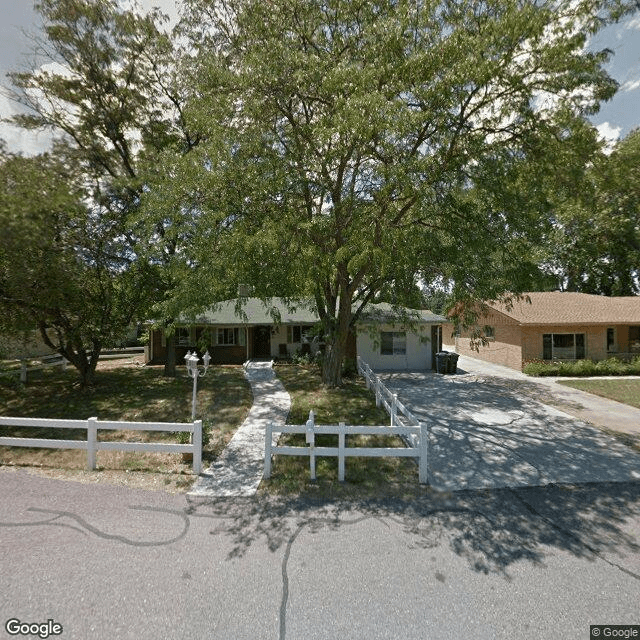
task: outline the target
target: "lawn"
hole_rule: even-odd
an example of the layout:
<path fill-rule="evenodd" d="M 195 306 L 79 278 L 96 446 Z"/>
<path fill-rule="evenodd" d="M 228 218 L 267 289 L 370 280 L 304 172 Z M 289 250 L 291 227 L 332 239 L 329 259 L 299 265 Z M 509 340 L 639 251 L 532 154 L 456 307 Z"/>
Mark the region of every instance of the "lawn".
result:
<path fill-rule="evenodd" d="M 595 379 L 577 380 L 557 381 L 561 384 L 607 398 L 639 408 L 640 408 L 640 379 L 603 379 L 599 380 Z"/>
<path fill-rule="evenodd" d="M 310 481 L 309 456 L 274 456 L 271 478 L 261 484 L 260 491 L 281 494 L 303 494 L 320 498 L 375 497 L 394 495 L 412 495 L 424 490 L 418 483 L 418 469 L 413 460 L 402 458 L 371 458 L 359 457 L 346 459 L 346 478 L 344 483 L 338 482 L 338 465 L 336 457 L 317 458 L 316 468 L 317 482 Z M 287 422 L 291 424 L 303 424 L 308 420 L 309 411 L 313 408 L 317 424 L 336 424 L 343 422 L 348 425 L 389 425 L 389 416 L 383 409 L 376 407 L 374 393 L 367 389 L 362 378 L 346 379 L 342 388 L 330 389 L 323 386 L 317 367 L 284 365 L 276 367 L 276 373 L 291 396 L 292 406 Z M 352 436 L 347 438 L 347 446 L 400 447 L 405 445 L 397 436 Z M 305 446 L 305 435 L 296 435 L 281 436 L 280 444 L 293 446 Z M 316 446 L 337 446 L 337 436 L 317 436 Z"/>
<path fill-rule="evenodd" d="M 129 364 L 106 363 L 97 373 L 95 387 L 83 393 L 76 385 L 77 374 L 72 367 L 63 372 L 57 368 L 30 373 L 27 384 L 23 385 L 15 378 L 0 378 L 0 412 L 1 416 L 83 419 L 93 416 L 103 420 L 190 422 L 192 381 L 180 367 L 176 378 L 163 377 L 161 367 L 145 367 Z M 207 465 L 218 456 L 244 419 L 252 403 L 252 394 L 241 367 L 212 367 L 198 382 L 198 417 L 202 419 L 209 440 L 203 450 L 203 461 Z M 162 488 L 183 489 L 192 483 L 190 463 L 184 463 L 180 454 L 99 451 L 97 455 L 98 475 L 109 476 L 111 472 L 123 473 L 138 472 L 138 486 L 145 486 L 143 474 L 149 475 L 148 480 Z M 68 470 L 71 475 L 86 475 L 86 451 L 79 450 L 18 448 L 0 447 L 0 465 Z M 86 439 L 86 431 L 0 428 L 0 434 L 44 438 Z M 177 434 L 162 432 L 121 432 L 99 431 L 99 439 L 177 442 Z M 151 477 L 160 474 L 163 478 Z"/>

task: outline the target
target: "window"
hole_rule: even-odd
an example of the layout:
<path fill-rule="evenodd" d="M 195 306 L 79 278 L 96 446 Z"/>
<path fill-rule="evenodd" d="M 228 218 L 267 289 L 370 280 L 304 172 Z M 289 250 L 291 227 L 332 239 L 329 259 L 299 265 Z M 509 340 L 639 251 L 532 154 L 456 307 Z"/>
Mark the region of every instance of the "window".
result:
<path fill-rule="evenodd" d="M 312 328 L 310 326 L 296 325 L 287 326 L 287 342 L 290 344 L 294 343 L 298 343 L 309 342 L 310 340 L 309 336 Z"/>
<path fill-rule="evenodd" d="M 617 351 L 617 346 L 615 340 L 615 328 L 607 328 L 607 352 L 613 352 Z"/>
<path fill-rule="evenodd" d="M 569 333 L 565 334 L 543 334 L 543 359 L 548 360 L 557 359 L 564 360 L 585 359 L 586 349 L 585 334 L 581 333 L 578 334 Z"/>
<path fill-rule="evenodd" d="M 294 343 L 302 343 L 302 326 L 287 326 L 287 341 L 289 344 Z"/>
<path fill-rule="evenodd" d="M 483 331 L 484 335 L 487 340 L 494 341 L 495 339 L 495 327 L 487 325 L 483 327 Z"/>
<path fill-rule="evenodd" d="M 219 328 L 217 331 L 217 345 L 227 346 L 238 345 L 239 343 L 239 328 Z"/>
<path fill-rule="evenodd" d="M 189 346 L 190 344 L 190 331 L 188 327 L 177 327 L 175 333 L 175 345 L 180 347 Z"/>
<path fill-rule="evenodd" d="M 406 355 L 406 332 L 381 332 L 381 355 Z"/>

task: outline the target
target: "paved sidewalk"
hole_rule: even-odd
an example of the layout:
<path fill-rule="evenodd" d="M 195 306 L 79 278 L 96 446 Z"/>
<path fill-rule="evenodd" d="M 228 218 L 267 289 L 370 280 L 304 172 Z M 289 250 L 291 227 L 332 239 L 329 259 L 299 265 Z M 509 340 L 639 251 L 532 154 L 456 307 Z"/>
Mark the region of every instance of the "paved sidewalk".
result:
<path fill-rule="evenodd" d="M 560 384 L 559 381 L 569 379 L 556 377 L 532 377 L 507 367 L 464 356 L 460 356 L 458 363 L 458 371 L 478 375 L 483 375 L 519 381 L 524 384 L 536 385 L 545 393 L 551 394 L 547 402 L 574 416 L 599 427 L 629 434 L 640 435 L 640 409 Z M 455 347 L 442 347 L 450 351 L 455 351 Z"/>
<path fill-rule="evenodd" d="M 219 458 L 206 470 L 200 476 L 187 495 L 205 497 L 220 497 L 251 496 L 255 494 L 263 475 L 266 426 L 270 422 L 280 424 L 284 424 L 290 408 L 290 397 L 273 371 L 272 361 L 249 361 L 245 366 L 245 374 L 251 385 L 253 396 L 253 404 L 248 415 Z M 275 434 L 273 440 L 274 445 L 279 434 Z"/>

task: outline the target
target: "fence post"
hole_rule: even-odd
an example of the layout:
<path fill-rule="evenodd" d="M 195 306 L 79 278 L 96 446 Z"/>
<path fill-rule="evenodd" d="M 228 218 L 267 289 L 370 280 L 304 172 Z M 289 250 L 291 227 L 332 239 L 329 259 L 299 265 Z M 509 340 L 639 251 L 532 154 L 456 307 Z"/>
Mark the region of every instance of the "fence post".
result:
<path fill-rule="evenodd" d="M 26 361 L 22 359 L 21 363 L 20 380 L 20 382 L 25 383 L 27 382 L 27 368 Z"/>
<path fill-rule="evenodd" d="M 419 424 L 420 428 L 420 447 L 419 470 L 419 482 L 422 484 L 428 484 L 428 429 L 427 424 L 422 422 Z"/>
<path fill-rule="evenodd" d="M 316 467 L 315 444 L 315 416 L 313 410 L 310 410 L 309 414 L 309 418 L 306 424 L 306 441 L 310 448 L 309 450 L 310 472 L 310 481 L 316 481 Z"/>
<path fill-rule="evenodd" d="M 341 483 L 345 480 L 345 423 L 340 421 L 339 425 L 339 429 L 338 433 L 339 441 L 338 445 L 339 449 L 338 456 L 338 478 Z"/>
<path fill-rule="evenodd" d="M 193 436 L 192 441 L 193 453 L 193 457 L 192 461 L 193 465 L 193 472 L 196 476 L 200 474 L 202 463 L 202 420 L 196 420 L 193 424 Z"/>
<path fill-rule="evenodd" d="M 272 423 L 268 423 L 266 427 L 265 440 L 265 448 L 264 475 L 264 479 L 269 479 L 271 474 L 271 461 L 272 439 Z"/>
<path fill-rule="evenodd" d="M 398 396 L 395 392 L 392 396 L 391 413 L 391 427 L 393 427 L 397 425 L 397 408 Z"/>
<path fill-rule="evenodd" d="M 375 381 L 376 404 L 377 408 L 378 407 L 380 406 L 381 396 L 381 391 L 380 386 L 381 382 L 379 378 L 376 378 Z"/>
<path fill-rule="evenodd" d="M 96 452 L 97 430 L 97 424 L 98 420 L 97 417 L 92 417 L 87 420 L 87 466 L 88 470 L 95 470 L 96 466 Z"/>

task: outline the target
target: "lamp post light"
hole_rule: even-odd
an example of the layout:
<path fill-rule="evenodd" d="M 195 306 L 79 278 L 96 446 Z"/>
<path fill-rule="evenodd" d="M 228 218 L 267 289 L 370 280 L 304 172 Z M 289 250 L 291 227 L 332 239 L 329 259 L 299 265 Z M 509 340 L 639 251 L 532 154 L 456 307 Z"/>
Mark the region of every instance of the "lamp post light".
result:
<path fill-rule="evenodd" d="M 202 358 L 204 363 L 204 369 L 200 370 L 199 371 L 198 364 L 199 359 L 194 350 L 194 353 L 188 352 L 185 357 L 186 364 L 188 375 L 193 378 L 192 412 L 191 418 L 194 422 L 196 414 L 196 405 L 197 383 L 198 378 L 204 376 L 208 369 L 211 358 L 207 350 Z"/>

